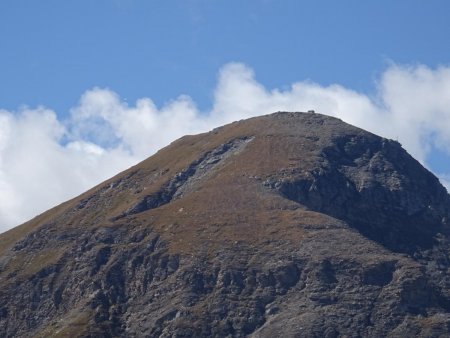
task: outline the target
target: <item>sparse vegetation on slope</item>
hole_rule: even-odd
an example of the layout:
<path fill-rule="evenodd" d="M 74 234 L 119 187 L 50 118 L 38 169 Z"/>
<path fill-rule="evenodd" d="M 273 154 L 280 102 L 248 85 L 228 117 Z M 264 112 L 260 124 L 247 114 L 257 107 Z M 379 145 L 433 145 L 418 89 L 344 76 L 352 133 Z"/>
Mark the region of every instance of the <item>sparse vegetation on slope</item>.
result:
<path fill-rule="evenodd" d="M 450 306 L 449 241 L 450 197 L 435 177 L 407 154 L 396 142 L 384 139 L 330 117 L 308 113 L 278 113 L 233 123 L 204 134 L 181 138 L 148 159 L 85 193 L 0 236 L 0 331 L 2 336 L 107 337 L 119 336 L 134 337 L 248 336 L 261 337 L 284 336 L 324 337 L 437 336 L 450 334 Z"/>

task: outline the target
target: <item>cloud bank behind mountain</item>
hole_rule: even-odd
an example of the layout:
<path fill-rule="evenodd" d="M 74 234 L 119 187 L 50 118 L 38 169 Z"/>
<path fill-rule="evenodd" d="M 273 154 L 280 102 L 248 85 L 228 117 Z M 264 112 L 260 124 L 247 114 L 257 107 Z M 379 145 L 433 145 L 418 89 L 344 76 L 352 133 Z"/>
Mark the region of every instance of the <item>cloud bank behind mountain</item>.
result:
<path fill-rule="evenodd" d="M 149 156 L 172 141 L 186 134 L 195 134 L 237 120 L 278 111 L 305 111 L 313 109 L 317 112 L 335 116 L 347 122 L 388 138 L 396 139 L 414 156 L 425 165 L 434 151 L 438 150 L 440 154 L 450 154 L 450 66 L 433 69 L 423 65 L 408 66 L 391 64 L 381 75 L 377 82 L 376 92 L 371 95 L 355 91 L 338 84 L 325 86 L 309 81 L 296 82 L 283 89 L 267 88 L 256 80 L 254 72 L 249 66 L 239 63 L 228 63 L 220 70 L 211 109 L 200 112 L 193 99 L 182 95 L 158 108 L 150 98 L 141 98 L 131 105 L 111 89 L 94 88 L 83 93 L 76 107 L 71 108 L 70 118 L 61 119 L 59 114 L 45 107 L 31 108 L 24 107 L 14 111 L 0 110 L 0 231 L 4 231 L 80 193 Z M 450 188 L 450 166 L 448 172 L 436 172 L 443 184 Z"/>

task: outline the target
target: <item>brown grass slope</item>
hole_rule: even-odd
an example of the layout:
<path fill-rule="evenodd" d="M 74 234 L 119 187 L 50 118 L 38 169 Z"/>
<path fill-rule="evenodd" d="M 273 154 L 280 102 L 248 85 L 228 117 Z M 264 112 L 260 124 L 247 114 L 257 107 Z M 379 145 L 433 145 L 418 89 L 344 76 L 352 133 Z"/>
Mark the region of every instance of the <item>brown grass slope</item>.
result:
<path fill-rule="evenodd" d="M 0 236 L 0 336 L 78 337 L 143 336 L 299 336 L 436 336 L 450 334 L 449 223 L 450 197 L 437 179 L 404 151 L 398 143 L 377 136 L 324 115 L 301 113 L 277 113 L 232 123 L 204 134 L 182 137 L 146 160 L 77 197 Z"/>

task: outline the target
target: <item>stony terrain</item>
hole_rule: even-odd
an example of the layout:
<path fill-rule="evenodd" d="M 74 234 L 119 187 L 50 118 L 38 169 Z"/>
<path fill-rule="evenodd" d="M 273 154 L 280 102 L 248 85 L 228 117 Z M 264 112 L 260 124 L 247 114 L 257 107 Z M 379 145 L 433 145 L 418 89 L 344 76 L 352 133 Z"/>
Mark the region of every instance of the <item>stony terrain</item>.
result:
<path fill-rule="evenodd" d="M 201 135 L 183 137 L 148 159 L 85 193 L 0 236 L 0 337 L 382 337 L 450 337 L 450 196 L 435 177 L 404 151 L 398 142 L 382 138 L 325 115 L 307 113 L 277 113 L 233 123 Z"/>

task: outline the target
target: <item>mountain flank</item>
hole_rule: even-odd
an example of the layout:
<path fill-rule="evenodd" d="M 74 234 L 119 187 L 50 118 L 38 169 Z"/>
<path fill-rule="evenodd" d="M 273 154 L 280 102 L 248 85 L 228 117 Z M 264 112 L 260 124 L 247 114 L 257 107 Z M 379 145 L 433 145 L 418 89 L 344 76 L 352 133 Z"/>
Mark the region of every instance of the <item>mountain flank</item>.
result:
<path fill-rule="evenodd" d="M 199 135 L 182 137 L 146 160 L 77 197 L 0 236 L 0 336 L 9 337 L 409 337 L 450 337 L 450 196 L 437 178 L 407 153 L 398 142 L 380 137 L 325 115 L 310 113 L 279 112 L 233 123 Z"/>

